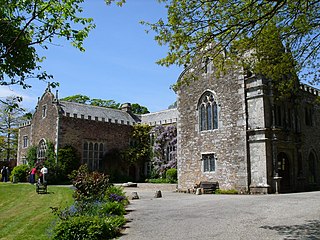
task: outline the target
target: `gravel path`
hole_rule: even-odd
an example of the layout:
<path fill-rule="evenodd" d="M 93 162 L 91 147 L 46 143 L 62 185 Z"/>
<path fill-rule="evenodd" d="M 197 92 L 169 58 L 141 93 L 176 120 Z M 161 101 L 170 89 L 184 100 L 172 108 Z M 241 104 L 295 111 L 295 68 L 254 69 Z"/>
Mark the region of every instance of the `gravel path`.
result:
<path fill-rule="evenodd" d="M 223 239 L 243 239 L 247 240 L 254 239 L 270 239 L 274 240 L 281 239 L 320 239 L 320 192 L 297 193 L 293 194 L 265 195 L 215 195 L 213 194 L 199 195 L 180 193 L 175 192 L 175 185 L 139 184 L 137 188 L 124 188 L 129 196 L 135 190 L 141 199 L 135 200 L 131 200 L 131 204 L 128 207 L 129 212 L 126 216 L 129 221 L 120 239 L 140 240 L 147 239 Z M 162 190 L 162 198 L 153 198 L 156 190 Z"/>

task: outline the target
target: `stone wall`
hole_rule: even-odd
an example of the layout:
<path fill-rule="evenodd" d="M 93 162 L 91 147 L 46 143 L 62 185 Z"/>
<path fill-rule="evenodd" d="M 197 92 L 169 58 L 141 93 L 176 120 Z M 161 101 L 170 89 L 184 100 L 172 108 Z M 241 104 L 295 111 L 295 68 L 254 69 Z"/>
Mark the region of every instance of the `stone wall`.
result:
<path fill-rule="evenodd" d="M 177 126 L 178 136 L 178 186 L 180 190 L 185 190 L 193 188 L 195 184 L 201 181 L 218 181 L 221 189 L 237 189 L 241 191 L 248 191 L 248 175 L 247 162 L 246 139 L 246 120 L 245 103 L 244 80 L 244 76 L 235 70 L 222 77 L 218 78 L 213 74 L 208 73 L 203 75 L 198 79 L 192 82 L 187 86 L 182 86 L 178 91 L 178 122 Z M 199 115 L 197 107 L 199 99 L 206 90 L 213 92 L 218 106 L 218 129 L 206 131 L 200 131 L 199 124 Z M 214 172 L 203 172 L 203 167 L 202 154 L 206 153 L 214 153 L 216 157 L 216 168 Z"/>
<path fill-rule="evenodd" d="M 132 126 L 128 125 L 124 125 L 105 122 L 84 119 L 69 117 L 62 116 L 60 119 L 59 142 L 59 146 L 62 147 L 66 145 L 72 145 L 77 149 L 80 154 L 82 154 L 83 144 L 84 140 L 88 141 L 99 142 L 104 143 L 104 152 L 106 153 L 111 150 L 117 149 L 121 150 L 129 146 L 130 138 L 133 128 Z"/>

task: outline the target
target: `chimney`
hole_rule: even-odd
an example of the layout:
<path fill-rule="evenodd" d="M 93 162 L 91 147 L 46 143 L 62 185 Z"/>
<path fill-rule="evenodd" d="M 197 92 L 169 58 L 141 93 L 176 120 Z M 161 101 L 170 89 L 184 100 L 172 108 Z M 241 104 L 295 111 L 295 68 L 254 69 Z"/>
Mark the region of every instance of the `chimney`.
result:
<path fill-rule="evenodd" d="M 125 103 L 121 105 L 121 110 L 126 112 L 131 113 L 131 104 L 129 103 Z"/>

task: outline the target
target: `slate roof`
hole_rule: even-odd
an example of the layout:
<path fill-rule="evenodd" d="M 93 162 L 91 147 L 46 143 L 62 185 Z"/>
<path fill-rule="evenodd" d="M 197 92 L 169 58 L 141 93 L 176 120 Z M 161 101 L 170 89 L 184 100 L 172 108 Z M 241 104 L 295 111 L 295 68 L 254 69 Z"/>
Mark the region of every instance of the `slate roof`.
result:
<path fill-rule="evenodd" d="M 95 106 L 83 104 L 73 102 L 63 101 L 59 101 L 59 104 L 61 108 L 63 115 L 73 117 L 75 117 L 75 113 L 77 118 L 82 118 L 82 114 L 84 119 L 89 119 L 91 116 L 91 120 L 96 120 L 94 119 L 98 118 L 98 121 L 103 121 L 104 118 L 106 122 L 111 120 L 111 122 L 116 123 L 114 122 L 122 123 L 123 120 L 123 124 L 127 124 L 132 125 L 136 123 L 135 119 L 127 112 L 120 110 Z"/>
<path fill-rule="evenodd" d="M 172 109 L 170 109 L 162 111 L 151 113 L 140 115 L 141 121 L 143 123 L 153 126 L 155 125 L 176 123 L 177 122 L 178 112 L 176 108 Z"/>

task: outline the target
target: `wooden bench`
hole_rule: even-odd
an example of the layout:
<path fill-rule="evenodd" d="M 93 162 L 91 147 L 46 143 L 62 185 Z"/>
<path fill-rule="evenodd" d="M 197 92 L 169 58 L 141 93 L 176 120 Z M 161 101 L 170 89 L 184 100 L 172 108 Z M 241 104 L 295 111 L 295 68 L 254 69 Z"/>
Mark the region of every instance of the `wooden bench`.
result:
<path fill-rule="evenodd" d="M 41 193 L 47 193 L 47 183 L 46 181 L 42 183 L 41 182 L 37 182 L 36 185 L 36 191 L 38 194 Z"/>
<path fill-rule="evenodd" d="M 219 189 L 219 183 L 217 182 L 201 181 L 198 185 L 197 187 L 203 189 L 203 192 L 204 194 L 209 193 L 214 193 L 216 189 Z"/>

